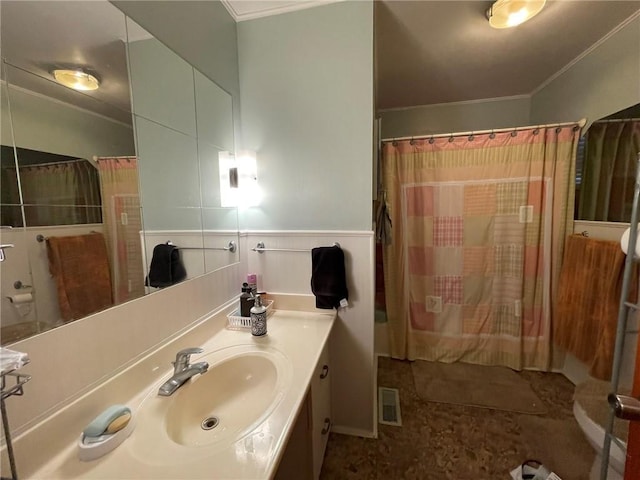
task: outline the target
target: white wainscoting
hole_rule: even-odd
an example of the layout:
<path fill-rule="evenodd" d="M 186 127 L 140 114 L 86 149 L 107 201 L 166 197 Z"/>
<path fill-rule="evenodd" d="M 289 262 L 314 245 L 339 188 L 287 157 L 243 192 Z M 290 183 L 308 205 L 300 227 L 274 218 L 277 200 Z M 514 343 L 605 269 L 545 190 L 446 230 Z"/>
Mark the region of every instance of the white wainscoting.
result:
<path fill-rule="evenodd" d="M 290 249 L 309 249 L 319 246 L 330 246 L 337 241 L 344 251 L 349 293 L 349 307 L 338 311 L 338 318 L 332 334 L 330 351 L 332 380 L 332 403 L 333 431 L 368 437 L 376 436 L 376 427 L 374 337 L 374 262 L 375 250 L 373 232 L 365 231 L 249 231 L 241 233 L 241 272 L 254 273 L 258 275 L 258 290 L 276 294 L 280 293 L 312 296 L 310 283 L 311 275 L 311 253 L 271 251 L 260 253 L 251 250 L 261 241 L 267 248 Z"/>
<path fill-rule="evenodd" d="M 230 264 L 239 262 L 241 256 L 238 241 L 238 234 L 237 230 L 205 230 L 202 232 L 205 250 L 204 251 L 204 267 L 206 272 L 210 272 L 226 266 Z M 234 252 L 222 249 L 228 247 L 230 242 L 234 242 L 236 248 Z"/>
<path fill-rule="evenodd" d="M 141 231 L 142 257 L 145 275 L 148 275 L 154 248 L 156 245 L 170 242 L 180 248 L 184 248 L 180 252 L 182 261 L 187 273 L 187 279 L 195 278 L 205 273 L 205 266 L 202 231 L 176 230 L 153 230 L 151 231 Z M 152 287 L 145 287 L 148 292 L 159 290 Z"/>
<path fill-rule="evenodd" d="M 207 230 L 203 231 L 173 230 L 148 230 L 140 233 L 143 247 L 143 269 L 147 276 L 153 252 L 154 246 L 170 241 L 181 250 L 180 254 L 187 273 L 187 279 L 194 278 L 208 272 L 214 271 L 240 261 L 241 254 L 238 239 L 238 232 L 234 230 Z M 236 245 L 235 252 L 223 250 L 232 240 Z M 146 287 L 147 291 L 155 291 L 158 289 L 151 287 Z"/>

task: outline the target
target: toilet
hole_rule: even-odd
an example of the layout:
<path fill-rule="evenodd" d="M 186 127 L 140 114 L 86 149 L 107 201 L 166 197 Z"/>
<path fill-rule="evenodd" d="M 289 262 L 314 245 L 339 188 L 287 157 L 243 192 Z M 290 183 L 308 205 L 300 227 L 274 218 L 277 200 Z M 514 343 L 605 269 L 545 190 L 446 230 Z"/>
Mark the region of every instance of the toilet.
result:
<path fill-rule="evenodd" d="M 602 451 L 605 435 L 604 424 L 608 415 L 609 407 L 606 399 L 610 386 L 607 382 L 596 380 L 589 380 L 576 386 L 574 397 L 573 410 L 575 419 L 582 430 L 586 438 L 596 452 L 596 456 L 590 472 L 590 480 L 599 480 L 602 460 Z M 627 422 L 617 420 L 614 429 L 619 442 L 611 442 L 608 473 L 608 480 L 623 480 L 626 457 L 626 442 L 628 426 Z"/>

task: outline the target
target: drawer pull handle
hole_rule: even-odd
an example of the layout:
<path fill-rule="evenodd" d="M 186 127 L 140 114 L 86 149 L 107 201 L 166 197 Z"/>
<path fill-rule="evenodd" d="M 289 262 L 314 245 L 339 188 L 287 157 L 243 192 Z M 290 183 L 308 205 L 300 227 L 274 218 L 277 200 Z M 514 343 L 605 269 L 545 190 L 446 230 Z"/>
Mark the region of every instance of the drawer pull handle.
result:
<path fill-rule="evenodd" d="M 326 417 L 324 421 L 324 426 L 321 432 L 322 435 L 325 435 L 330 431 L 331 427 L 331 422 L 330 418 Z"/>
<path fill-rule="evenodd" d="M 323 364 L 322 370 L 320 374 L 320 379 L 323 379 L 327 377 L 329 372 L 329 366 L 325 364 L 324 366 Z"/>

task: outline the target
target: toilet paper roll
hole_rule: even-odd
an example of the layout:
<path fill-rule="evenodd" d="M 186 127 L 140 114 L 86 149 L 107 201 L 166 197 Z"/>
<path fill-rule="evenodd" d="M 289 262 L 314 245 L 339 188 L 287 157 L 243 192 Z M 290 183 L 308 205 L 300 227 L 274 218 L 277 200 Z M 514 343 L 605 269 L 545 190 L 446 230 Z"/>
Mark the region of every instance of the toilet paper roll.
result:
<path fill-rule="evenodd" d="M 16 305 L 20 305 L 24 304 L 31 303 L 34 301 L 33 296 L 31 293 L 26 293 L 22 294 L 18 294 L 11 296 L 8 297 L 11 303 Z"/>
<path fill-rule="evenodd" d="M 626 254 L 628 253 L 628 249 L 630 232 L 630 228 L 627 228 L 623 234 L 620 241 L 622 251 Z M 635 257 L 640 257 L 640 229 L 639 227 L 638 236 L 635 248 Z"/>

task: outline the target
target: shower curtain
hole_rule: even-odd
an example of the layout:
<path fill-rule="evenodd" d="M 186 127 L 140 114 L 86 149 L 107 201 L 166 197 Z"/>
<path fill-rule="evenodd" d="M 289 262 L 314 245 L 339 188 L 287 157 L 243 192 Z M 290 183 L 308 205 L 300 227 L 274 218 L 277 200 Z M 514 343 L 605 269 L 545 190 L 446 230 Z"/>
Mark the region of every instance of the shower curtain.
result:
<path fill-rule="evenodd" d="M 5 195 L 7 201 L 15 205 L 24 204 L 25 221 L 27 226 L 67 225 L 93 223 L 101 223 L 100 207 L 101 203 L 100 192 L 98 182 L 98 175 L 94 166 L 84 159 L 54 163 L 20 166 L 19 171 L 12 167 L 6 169 L 8 190 Z M 18 176 L 22 191 L 22 202 L 18 188 Z"/>
<path fill-rule="evenodd" d="M 144 294 L 144 274 L 142 262 L 142 250 L 139 233 L 142 229 L 142 222 L 140 209 L 137 159 L 133 157 L 100 157 L 96 159 L 100 175 L 100 185 L 103 201 L 103 213 L 106 243 L 111 266 L 114 302 L 118 304 L 134 298 L 138 298 Z"/>
<path fill-rule="evenodd" d="M 548 369 L 550 361 L 552 308 L 566 236 L 572 227 L 576 151 L 580 128 L 576 125 L 476 135 L 388 142 L 383 144 L 383 181 L 393 228 L 393 243 L 384 247 L 384 275 L 392 357 L 507 366 L 516 369 L 528 368 Z"/>

